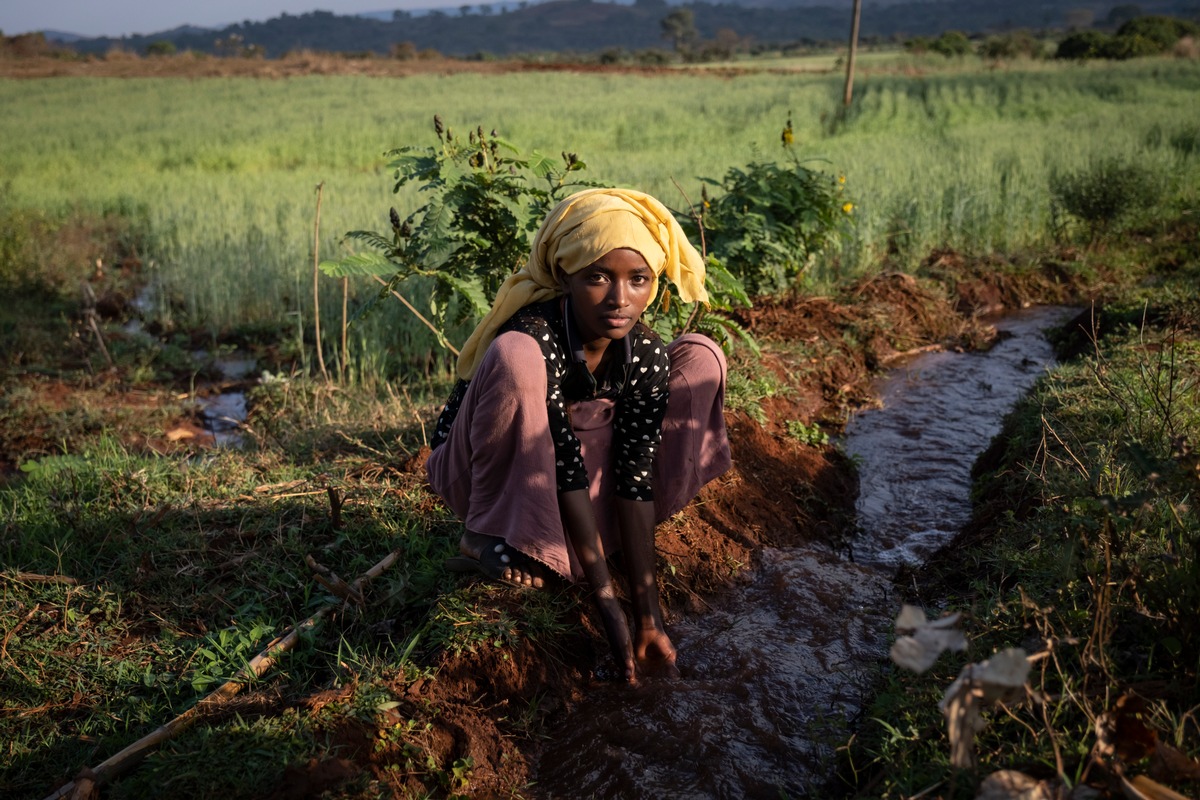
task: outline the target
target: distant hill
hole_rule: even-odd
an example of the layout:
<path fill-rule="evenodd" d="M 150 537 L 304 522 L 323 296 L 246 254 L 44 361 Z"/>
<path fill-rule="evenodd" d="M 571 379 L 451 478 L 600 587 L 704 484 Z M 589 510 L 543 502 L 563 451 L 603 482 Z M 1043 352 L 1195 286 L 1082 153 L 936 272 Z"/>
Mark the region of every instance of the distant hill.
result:
<path fill-rule="evenodd" d="M 416 14 L 396 10 L 390 19 L 338 15 L 322 11 L 233 25 L 218 31 L 188 27 L 142 36 L 75 40 L 70 46 L 79 51 L 101 53 L 118 46 L 143 53 L 153 42 L 170 41 L 179 50 L 226 52 L 236 45 L 273 58 L 298 49 L 385 55 L 402 43 L 408 52 L 430 48 L 454 56 L 574 51 L 593 52 L 670 47 L 662 35 L 662 19 L 676 7 L 662 0 L 637 0 L 630 5 L 579 0 L 554 0 L 510 8 L 510 3 L 471 5 L 465 17 L 460 9 Z M 1162 13 L 1194 19 L 1200 12 L 1198 0 L 1148 0 L 1134 5 L 1088 0 L 867 0 L 862 15 L 861 33 L 865 40 L 901 39 L 917 35 L 935 35 L 950 29 L 979 34 L 1018 29 L 1063 30 L 1069 27 L 1102 27 L 1114 12 Z M 693 12 L 696 31 L 705 40 L 725 39 L 759 46 L 840 42 L 848 35 L 850 0 L 841 0 L 836 7 L 826 0 L 744 0 L 742 4 L 697 2 L 682 4 Z"/>
<path fill-rule="evenodd" d="M 83 40 L 87 37 L 72 33 L 52 30 L 41 31 L 48 42 L 71 43 Z"/>

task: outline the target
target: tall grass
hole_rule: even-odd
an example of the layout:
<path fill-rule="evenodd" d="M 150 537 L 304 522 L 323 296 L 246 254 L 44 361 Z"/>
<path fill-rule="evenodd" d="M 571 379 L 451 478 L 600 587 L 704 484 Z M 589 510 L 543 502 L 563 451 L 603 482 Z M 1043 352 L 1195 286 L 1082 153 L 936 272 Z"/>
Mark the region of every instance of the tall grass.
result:
<path fill-rule="evenodd" d="M 777 159 L 780 131 L 790 112 L 802 156 L 846 177 L 858 222 L 852 241 L 812 273 L 816 281 L 874 270 L 886 254 L 900 268 L 909 267 L 932 247 L 944 245 L 972 251 L 1009 250 L 1046 243 L 1054 233 L 1048 175 L 1098 158 L 1137 159 L 1194 200 L 1200 166 L 1170 143 L 1195 127 L 1194 96 L 1200 85 L 1200 64 L 1149 61 L 1089 67 L 1038 64 L 1019 70 L 872 75 L 860 80 L 850 114 L 839 116 L 840 78 L 829 74 L 666 75 L 552 74 L 453 75 L 388 78 L 317 76 L 279 81 L 256 79 L 58 79 L 0 82 L 0 101 L 9 112 L 0 118 L 0 172 L 9 204 L 55 210 L 73 206 L 141 208 L 152 228 L 154 276 L 160 285 L 158 313 L 170 322 L 214 330 L 281 320 L 305 330 L 312 315 L 310 279 L 316 184 L 324 182 L 321 257 L 337 254 L 341 233 L 360 227 L 382 228 L 390 204 L 405 212 L 421 202 L 412 189 L 393 196 L 382 153 L 393 146 L 431 143 L 434 112 L 454 128 L 492 127 L 525 150 L 578 152 L 594 180 L 640 187 L 682 208 L 677 182 L 695 201 L 701 176 L 714 178 L 751 159 Z M 433 346 L 398 307 L 375 318 L 369 327 L 374 344 L 394 353 L 386 370 Z M 339 302 L 331 281 L 324 317 L 333 319 Z"/>

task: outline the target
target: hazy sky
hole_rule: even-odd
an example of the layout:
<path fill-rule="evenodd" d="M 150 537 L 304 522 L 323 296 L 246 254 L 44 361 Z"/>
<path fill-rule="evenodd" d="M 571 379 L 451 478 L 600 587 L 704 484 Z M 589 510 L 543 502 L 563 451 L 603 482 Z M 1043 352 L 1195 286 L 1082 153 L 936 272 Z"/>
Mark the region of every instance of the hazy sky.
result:
<path fill-rule="evenodd" d="M 54 30 L 89 36 L 119 36 L 127 34 L 149 34 L 188 24 L 212 27 L 249 20 L 259 21 L 279 16 L 283 12 L 301 14 L 320 9 L 339 14 L 348 14 L 400 8 L 414 9 L 450 6 L 457 8 L 465 3 L 473 5 L 487 0 L 204 0 L 200 2 L 185 0 L 0 0 L 0 28 L 6 36 L 41 30 Z"/>

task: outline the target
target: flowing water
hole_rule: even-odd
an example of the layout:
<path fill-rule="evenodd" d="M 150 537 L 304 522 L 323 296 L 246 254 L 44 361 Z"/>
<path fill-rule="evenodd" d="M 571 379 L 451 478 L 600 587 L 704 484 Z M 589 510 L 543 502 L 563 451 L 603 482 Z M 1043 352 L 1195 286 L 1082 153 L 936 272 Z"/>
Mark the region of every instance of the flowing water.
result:
<path fill-rule="evenodd" d="M 671 628 L 683 675 L 677 681 L 647 680 L 637 687 L 598 687 L 564 720 L 539 758 L 534 792 L 545 798 L 767 798 L 817 796 L 829 773 L 834 748 L 845 742 L 849 723 L 863 707 L 870 674 L 885 654 L 897 605 L 891 594 L 891 577 L 899 563 L 916 563 L 947 541 L 969 518 L 970 466 L 999 429 L 1003 416 L 1054 358 L 1042 331 L 1065 320 L 1072 310 L 1046 307 L 1023 311 L 994 321 L 1002 340 L 989 352 L 924 354 L 891 374 L 877 387 L 884 407 L 860 413 L 848 427 L 844 446 L 860 463 L 859 531 L 854 540 L 854 562 L 817 546 L 766 550 L 751 579 L 705 617 L 686 619 Z"/>
<path fill-rule="evenodd" d="M 856 415 L 847 426 L 845 448 L 859 462 L 860 492 L 856 508 L 860 533 L 854 547 L 855 560 L 888 568 L 918 563 L 947 542 L 970 519 L 970 471 L 973 463 L 1000 429 L 1002 419 L 1054 359 L 1053 350 L 1042 331 L 1066 321 L 1078 310 L 1046 306 L 1023 310 L 993 321 L 1001 339 L 988 352 L 967 354 L 943 352 L 927 354 L 892 372 L 876 389 L 883 408 Z"/>

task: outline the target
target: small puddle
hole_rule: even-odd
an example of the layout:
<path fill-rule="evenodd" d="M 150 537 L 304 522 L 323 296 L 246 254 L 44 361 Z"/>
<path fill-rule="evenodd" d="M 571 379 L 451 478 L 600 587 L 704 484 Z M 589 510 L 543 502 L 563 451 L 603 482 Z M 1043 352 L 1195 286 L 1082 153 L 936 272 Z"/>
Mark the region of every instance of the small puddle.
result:
<path fill-rule="evenodd" d="M 970 467 L 998 430 L 1003 416 L 1054 358 L 1042 332 L 1075 313 L 1068 308 L 1036 308 L 995 320 L 1003 340 L 985 354 L 935 353 L 918 357 L 880 383 L 883 408 L 860 413 L 848 427 L 845 448 L 859 459 L 862 488 L 855 563 L 818 546 L 767 550 L 747 583 L 722 599 L 722 606 L 701 618 L 686 618 L 671 628 L 683 676 L 677 681 L 649 680 L 634 689 L 607 685 L 594 689 L 552 732 L 536 763 L 533 796 L 617 798 L 725 798 L 818 796 L 831 771 L 835 748 L 844 744 L 864 703 L 876 665 L 885 657 L 896 607 L 890 584 L 896 565 L 919 561 L 943 543 L 969 519 Z"/>
<path fill-rule="evenodd" d="M 244 442 L 242 427 L 248 413 L 245 392 L 235 390 L 197 397 L 196 404 L 206 431 L 212 435 L 215 445 L 219 447 L 240 447 Z M 257 369 L 257 359 L 239 356 L 236 352 L 215 357 L 207 351 L 197 350 L 189 354 L 196 365 L 211 364 L 221 376 L 223 382 L 246 382 Z M 144 320 L 152 316 L 157 307 L 158 297 L 156 286 L 153 282 L 143 287 L 129 303 L 135 314 L 121 328 L 127 335 L 156 343 L 157 339 L 146 330 Z"/>
<path fill-rule="evenodd" d="M 212 396 L 198 399 L 202 419 L 208 432 L 212 434 L 215 444 L 220 447 L 239 447 L 245 442 L 241 428 L 247 417 L 247 408 L 245 395 L 241 392 L 227 392 Z"/>
<path fill-rule="evenodd" d="M 248 413 L 245 392 L 236 390 L 198 398 L 197 403 L 206 428 L 213 436 L 215 444 L 220 447 L 239 447 L 245 442 L 242 427 Z M 225 381 L 238 382 L 247 380 L 257 369 L 257 359 L 229 355 L 212 359 L 213 364 Z M 195 351 L 190 355 L 198 363 L 203 363 L 211 359 L 207 351 Z"/>

